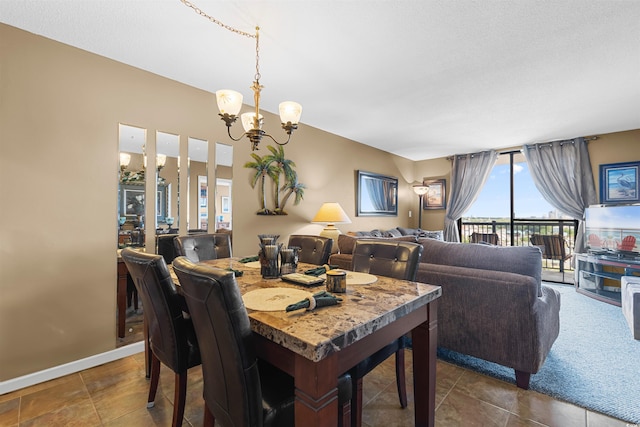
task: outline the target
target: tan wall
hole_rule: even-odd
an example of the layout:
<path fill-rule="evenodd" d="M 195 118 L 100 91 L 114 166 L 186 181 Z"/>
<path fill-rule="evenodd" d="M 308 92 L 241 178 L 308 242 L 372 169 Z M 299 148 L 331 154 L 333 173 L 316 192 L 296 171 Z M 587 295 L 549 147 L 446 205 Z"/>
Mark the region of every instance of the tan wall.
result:
<path fill-rule="evenodd" d="M 599 135 L 597 140 L 588 142 L 589 152 L 597 193 L 599 196 L 599 180 L 599 169 L 600 165 L 614 163 L 640 161 L 640 129 L 630 131 Z"/>
<path fill-rule="evenodd" d="M 0 245 L 0 381 L 6 380 L 72 361 L 115 348 L 118 141 L 118 123 L 148 128 L 148 140 L 158 130 L 181 136 L 181 156 L 186 157 L 186 136 L 210 141 L 211 146 L 217 141 L 229 143 L 224 124 L 218 119 L 214 96 L 209 93 L 1 24 L 0 25 L 0 222 L 5 229 Z M 283 238 L 295 232 L 317 233 L 323 226 L 308 223 L 323 201 L 340 201 L 354 223 L 339 226 L 344 230 L 408 225 L 409 200 L 413 206 L 414 197 L 408 185 L 413 181 L 413 163 L 390 154 L 302 125 L 285 148 L 287 157 L 296 162 L 300 181 L 307 185 L 303 202 L 298 206 L 288 205 L 289 216 L 267 217 L 254 215 L 259 206 L 257 191 L 248 186 L 252 171 L 242 167 L 250 158 L 249 142 L 234 143 L 233 191 L 234 254 L 256 254 L 258 233 L 279 233 Z M 354 172 L 357 168 L 397 176 L 400 180 L 400 216 L 390 218 L 355 218 Z M 278 136 L 282 133 L 276 116 L 265 114 L 266 130 Z M 148 156 L 154 158 L 156 149 L 149 147 Z M 180 181 L 181 191 L 186 191 L 186 179 Z M 216 182 L 210 166 L 209 183 Z M 187 226 L 181 217 L 180 230 Z"/>

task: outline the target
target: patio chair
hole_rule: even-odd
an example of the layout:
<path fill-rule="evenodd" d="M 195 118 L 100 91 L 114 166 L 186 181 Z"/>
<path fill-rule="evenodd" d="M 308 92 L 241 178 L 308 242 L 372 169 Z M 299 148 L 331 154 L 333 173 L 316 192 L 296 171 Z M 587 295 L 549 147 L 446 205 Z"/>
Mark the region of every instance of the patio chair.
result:
<path fill-rule="evenodd" d="M 617 244 L 617 249 L 621 251 L 627 251 L 631 252 L 634 248 L 636 243 L 636 238 L 633 236 L 626 236 L 618 246 Z"/>
<path fill-rule="evenodd" d="M 562 235 L 548 235 L 532 234 L 530 240 L 532 245 L 540 247 L 542 251 L 542 258 L 549 260 L 557 260 L 561 262 L 559 267 L 560 271 L 564 276 L 564 261 L 571 258 L 573 255 L 570 247 Z"/>
<path fill-rule="evenodd" d="M 499 245 L 499 237 L 497 233 L 481 233 L 473 232 L 470 237 L 470 243 L 481 243 L 495 245 Z"/>

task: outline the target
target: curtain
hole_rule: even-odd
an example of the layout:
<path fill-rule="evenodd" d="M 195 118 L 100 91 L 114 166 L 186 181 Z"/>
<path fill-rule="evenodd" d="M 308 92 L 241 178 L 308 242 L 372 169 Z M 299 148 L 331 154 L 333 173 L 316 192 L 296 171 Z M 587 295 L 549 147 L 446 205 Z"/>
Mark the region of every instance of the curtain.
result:
<path fill-rule="evenodd" d="M 497 152 L 493 150 L 478 153 L 454 156 L 452 171 L 450 199 L 446 212 L 444 235 L 446 241 L 456 242 L 460 242 L 457 220 L 467 211 L 477 198 L 487 179 L 497 159 Z"/>
<path fill-rule="evenodd" d="M 385 195 L 385 190 L 383 181 L 376 179 L 366 179 L 366 184 L 370 199 L 374 207 L 378 211 L 387 211 L 388 209 L 387 203 Z"/>
<path fill-rule="evenodd" d="M 580 221 L 577 233 L 574 252 L 581 253 L 585 251 L 584 232 L 582 224 L 586 207 L 597 202 L 597 198 L 590 160 L 586 142 L 583 137 L 577 139 L 530 145 L 524 145 L 523 150 L 535 185 L 542 195 L 552 206 L 575 219 Z"/>

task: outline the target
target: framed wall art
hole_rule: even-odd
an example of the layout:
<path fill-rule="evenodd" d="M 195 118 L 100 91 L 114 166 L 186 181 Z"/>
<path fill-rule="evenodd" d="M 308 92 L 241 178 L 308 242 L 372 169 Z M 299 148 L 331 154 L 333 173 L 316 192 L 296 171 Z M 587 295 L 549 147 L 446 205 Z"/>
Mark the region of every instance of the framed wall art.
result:
<path fill-rule="evenodd" d="M 394 177 L 358 170 L 357 173 L 357 216 L 397 216 L 398 210 L 398 179 Z"/>
<path fill-rule="evenodd" d="M 624 163 L 604 164 L 599 166 L 600 184 L 600 204 L 624 204 L 635 203 L 639 201 L 638 190 L 638 181 L 640 166 L 640 162 L 628 162 Z"/>
<path fill-rule="evenodd" d="M 435 179 L 433 180 L 426 180 L 422 183 L 430 188 L 423 198 L 423 210 L 442 209 L 446 208 L 446 179 Z"/>

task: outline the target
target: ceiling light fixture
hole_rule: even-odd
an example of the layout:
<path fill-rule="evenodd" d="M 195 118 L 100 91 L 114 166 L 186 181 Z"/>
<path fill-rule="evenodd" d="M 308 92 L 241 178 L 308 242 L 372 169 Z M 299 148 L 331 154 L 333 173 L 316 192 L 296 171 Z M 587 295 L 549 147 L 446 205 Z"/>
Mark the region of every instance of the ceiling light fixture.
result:
<path fill-rule="evenodd" d="M 286 142 L 280 142 L 263 130 L 263 117 L 259 109 L 261 91 L 263 87 L 260 83 L 261 76 L 259 66 L 259 27 L 256 27 L 256 33 L 252 34 L 238 30 L 223 23 L 208 15 L 187 0 L 179 0 L 184 4 L 212 22 L 230 31 L 256 40 L 256 71 L 253 83 L 250 87 L 254 93 L 255 112 L 241 114 L 241 121 L 245 132 L 237 138 L 232 137 L 230 129 L 237 119 L 241 108 L 243 97 L 241 93 L 231 90 L 216 90 L 216 98 L 220 116 L 227 126 L 228 136 L 234 141 L 240 141 L 245 135 L 252 143 L 252 151 L 256 150 L 263 137 L 268 137 L 279 145 L 285 145 L 290 141 L 292 132 L 297 129 L 303 107 L 296 102 L 286 101 L 279 104 L 279 111 L 282 127 L 288 135 Z"/>

